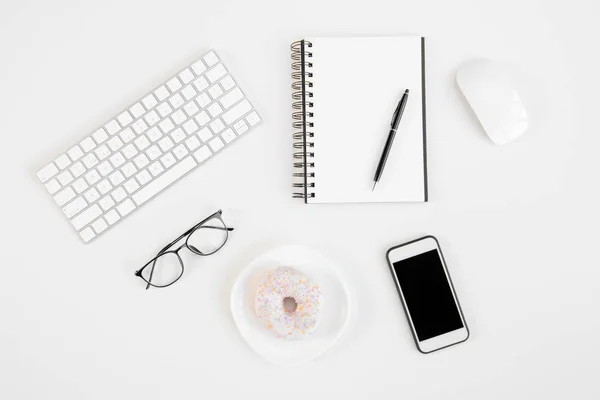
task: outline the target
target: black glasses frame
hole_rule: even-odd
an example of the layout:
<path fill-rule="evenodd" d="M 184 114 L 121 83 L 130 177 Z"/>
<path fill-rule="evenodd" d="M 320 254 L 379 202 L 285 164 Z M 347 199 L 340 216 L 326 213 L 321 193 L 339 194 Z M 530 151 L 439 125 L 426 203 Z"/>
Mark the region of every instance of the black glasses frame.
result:
<path fill-rule="evenodd" d="M 135 272 L 135 276 L 139 277 L 147 283 L 146 289 L 149 289 L 150 286 L 158 288 L 162 288 L 170 286 L 180 279 L 184 272 L 184 264 L 182 259 L 179 254 L 179 251 L 186 248 L 196 255 L 207 256 L 214 254 L 224 246 L 228 239 L 228 232 L 235 229 L 226 225 L 222 218 L 222 210 L 217 211 L 189 229 L 158 252 L 158 254 L 141 268 Z M 177 278 L 167 285 L 156 285 L 151 282 L 155 266 L 158 259 L 167 254 L 174 254 L 177 258 L 181 266 L 181 272 Z M 204 253 L 189 243 L 189 239 L 194 232 L 201 228 L 208 229 L 214 229 L 225 230 L 225 239 L 221 245 L 210 253 Z M 223 227 L 207 226 L 205 225 L 208 221 L 218 219 L 223 225 Z M 142 275 L 142 271 L 151 266 L 149 279 L 147 281 Z M 184 238 L 186 241 L 174 250 L 167 250 L 169 249 Z"/>

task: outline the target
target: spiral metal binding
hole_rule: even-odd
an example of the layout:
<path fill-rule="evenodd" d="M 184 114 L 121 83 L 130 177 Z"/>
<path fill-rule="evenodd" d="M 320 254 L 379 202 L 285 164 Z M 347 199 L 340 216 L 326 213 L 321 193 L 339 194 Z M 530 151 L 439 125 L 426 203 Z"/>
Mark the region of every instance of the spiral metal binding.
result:
<path fill-rule="evenodd" d="M 314 127 L 314 122 L 310 119 L 314 118 L 314 113 L 308 110 L 314 107 L 312 90 L 313 84 L 309 79 L 313 77 L 312 69 L 313 65 L 311 59 L 313 54 L 310 50 L 312 43 L 304 39 L 291 44 L 292 71 L 291 75 L 293 82 L 291 86 L 293 90 L 292 97 L 294 101 L 291 106 L 295 110 L 292 115 L 293 122 L 292 127 L 298 130 L 293 135 L 294 142 L 292 147 L 296 150 L 293 154 L 293 159 L 302 161 L 294 162 L 294 167 L 303 170 L 292 175 L 301 181 L 292 183 L 294 188 L 302 188 L 304 192 L 294 192 L 292 197 L 306 199 L 315 197 L 315 193 L 308 188 L 315 188 L 315 183 L 308 180 L 315 177 L 315 173 L 308 170 L 314 167 L 314 142 L 309 140 L 314 137 L 314 132 L 307 130 Z"/>

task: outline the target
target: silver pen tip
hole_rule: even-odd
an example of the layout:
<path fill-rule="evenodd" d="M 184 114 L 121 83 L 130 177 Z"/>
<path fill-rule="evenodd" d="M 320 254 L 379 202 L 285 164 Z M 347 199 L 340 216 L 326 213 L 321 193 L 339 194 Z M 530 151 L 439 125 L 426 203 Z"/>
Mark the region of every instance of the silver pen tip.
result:
<path fill-rule="evenodd" d="M 372 191 L 374 191 L 375 187 L 377 182 L 375 182 L 373 186 Z"/>

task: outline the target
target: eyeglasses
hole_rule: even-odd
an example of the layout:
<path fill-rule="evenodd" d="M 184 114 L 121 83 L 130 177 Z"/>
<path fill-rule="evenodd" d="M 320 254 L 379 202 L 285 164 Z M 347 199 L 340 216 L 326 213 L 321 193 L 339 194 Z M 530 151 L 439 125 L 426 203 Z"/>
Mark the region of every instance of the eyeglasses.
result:
<path fill-rule="evenodd" d="M 219 210 L 192 227 L 166 246 L 151 260 L 140 269 L 135 272 L 135 276 L 139 277 L 147 283 L 146 290 L 151 286 L 158 288 L 163 288 L 171 285 L 181 278 L 184 271 L 184 264 L 179 254 L 179 251 L 186 248 L 196 255 L 207 256 L 215 253 L 223 247 L 228 238 L 228 232 L 233 230 L 233 228 L 227 227 L 221 217 L 223 212 Z M 172 247 L 185 238 L 185 242 L 173 250 L 168 250 Z"/>

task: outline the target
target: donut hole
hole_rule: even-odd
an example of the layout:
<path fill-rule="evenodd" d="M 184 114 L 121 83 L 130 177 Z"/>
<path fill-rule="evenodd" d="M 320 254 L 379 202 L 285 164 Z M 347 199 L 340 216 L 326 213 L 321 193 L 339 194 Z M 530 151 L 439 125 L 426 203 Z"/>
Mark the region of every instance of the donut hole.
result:
<path fill-rule="evenodd" d="M 292 297 L 285 297 L 283 300 L 283 307 L 285 312 L 291 313 L 295 312 L 298 306 L 297 301 Z"/>

